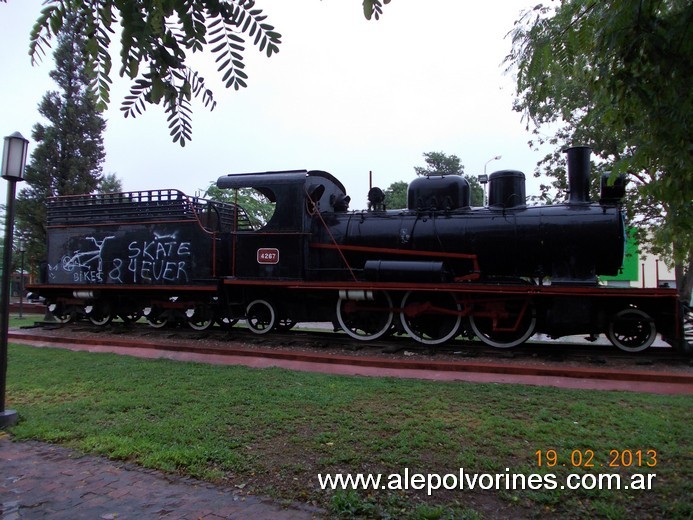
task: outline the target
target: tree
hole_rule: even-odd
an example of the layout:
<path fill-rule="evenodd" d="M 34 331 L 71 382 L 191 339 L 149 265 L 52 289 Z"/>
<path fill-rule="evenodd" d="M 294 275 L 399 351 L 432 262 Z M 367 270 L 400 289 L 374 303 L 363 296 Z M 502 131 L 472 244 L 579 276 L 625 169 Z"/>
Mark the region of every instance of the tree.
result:
<path fill-rule="evenodd" d="M 110 173 L 103 176 L 101 180 L 97 191 L 104 194 L 113 193 L 119 193 L 123 191 L 122 183 L 120 179 L 117 178 L 116 174 Z"/>
<path fill-rule="evenodd" d="M 679 289 L 686 298 L 693 287 L 693 147 L 689 128 L 693 66 L 693 39 L 690 34 L 693 18 L 693 4 L 686 0 L 610 0 L 602 2 L 585 2 L 581 0 L 565 0 L 555 8 L 539 5 L 522 16 L 512 32 L 513 48 L 506 61 L 516 74 L 517 101 L 514 109 L 523 113 L 535 136 L 534 144 L 547 142 L 558 147 L 540 163 L 538 173 L 548 174 L 554 181 L 545 187 L 547 191 L 564 188 L 565 162 L 559 147 L 565 144 L 587 144 L 593 147 L 599 169 L 628 174 L 631 181 L 627 201 L 629 220 L 640 228 L 640 244 L 651 243 L 650 251 L 662 255 L 676 266 Z"/>
<path fill-rule="evenodd" d="M 475 176 L 468 175 L 464 177 L 469 183 L 470 187 L 471 201 L 471 206 L 476 207 L 480 207 L 484 205 L 484 189 L 481 185 L 478 180 Z"/>
<path fill-rule="evenodd" d="M 423 176 L 434 175 L 459 175 L 464 177 L 468 182 L 470 187 L 471 201 L 471 206 L 483 206 L 483 189 L 475 176 L 468 175 L 464 175 L 464 168 L 459 157 L 455 155 L 448 155 L 442 152 L 427 152 L 423 154 L 427 167 L 414 166 L 414 169 L 417 175 Z"/>
<path fill-rule="evenodd" d="M 423 154 L 427 167 L 414 166 L 415 173 L 420 176 L 437 175 L 463 175 L 464 168 L 459 157 L 455 155 L 448 155 L 442 152 L 427 152 Z"/>
<path fill-rule="evenodd" d="M 32 136 L 36 144 L 25 173 L 26 187 L 20 190 L 17 199 L 17 213 L 18 229 L 28 237 L 27 250 L 29 258 L 45 259 L 46 227 L 46 200 L 50 197 L 97 192 L 102 183 L 102 165 L 105 155 L 102 136 L 106 123 L 96 110 L 96 99 L 88 87 L 91 78 L 81 59 L 86 41 L 76 26 L 80 22 L 72 17 L 65 21 L 64 30 L 58 37 L 58 45 L 55 51 L 55 68 L 50 74 L 60 90 L 46 93 L 39 105 L 39 112 L 47 120 L 47 124 L 37 123 L 32 130 Z"/>
<path fill-rule="evenodd" d="M 244 58 L 247 43 L 246 38 L 269 57 L 279 51 L 282 36 L 266 21 L 267 17 L 255 4 L 255 0 L 91 0 L 47 0 L 30 35 L 30 53 L 34 63 L 41 59 L 54 36 L 60 33 L 69 14 L 75 13 L 82 22 L 80 28 L 88 39 L 84 54 L 86 68 L 92 79 L 90 87 L 97 97 L 99 109 L 104 110 L 110 102 L 111 71 L 113 64 L 109 50 L 116 27 L 120 26 L 120 77 L 126 76 L 134 81 L 130 92 L 121 105 L 125 117 L 135 117 L 143 112 L 148 104 L 163 105 L 173 140 L 183 146 L 192 137 L 192 97 L 201 97 L 203 104 L 212 111 L 216 104 L 213 92 L 206 87 L 204 77 L 188 66 L 189 54 L 209 50 L 214 56 L 226 87 L 237 90 L 247 86 Z M 391 0 L 362 0 L 364 17 L 379 19 L 384 5 Z"/>
<path fill-rule="evenodd" d="M 398 181 L 391 184 L 385 191 L 385 204 L 387 209 L 404 209 L 408 207 L 408 183 L 402 181 Z"/>
<path fill-rule="evenodd" d="M 227 203 L 236 204 L 244 209 L 250 220 L 254 228 L 258 228 L 264 226 L 271 218 L 274 213 L 275 205 L 265 196 L 257 190 L 251 188 L 229 189 L 222 189 L 217 187 L 216 183 L 212 182 L 205 191 L 204 197 L 210 200 Z"/>

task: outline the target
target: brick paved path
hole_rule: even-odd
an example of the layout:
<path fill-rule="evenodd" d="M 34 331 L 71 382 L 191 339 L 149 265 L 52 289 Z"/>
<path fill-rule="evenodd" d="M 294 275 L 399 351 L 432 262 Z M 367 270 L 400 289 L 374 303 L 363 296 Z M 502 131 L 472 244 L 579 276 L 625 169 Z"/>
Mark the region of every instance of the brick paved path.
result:
<path fill-rule="evenodd" d="M 98 457 L 82 455 L 66 448 L 37 442 L 12 442 L 7 435 L 0 433 L 0 519 L 5 520 L 46 518 L 59 520 L 92 519 L 96 520 L 157 519 L 255 519 L 300 520 L 322 517 L 324 512 L 298 503 L 286 508 L 261 498 L 237 494 L 232 490 L 187 478 L 181 478 Z"/>

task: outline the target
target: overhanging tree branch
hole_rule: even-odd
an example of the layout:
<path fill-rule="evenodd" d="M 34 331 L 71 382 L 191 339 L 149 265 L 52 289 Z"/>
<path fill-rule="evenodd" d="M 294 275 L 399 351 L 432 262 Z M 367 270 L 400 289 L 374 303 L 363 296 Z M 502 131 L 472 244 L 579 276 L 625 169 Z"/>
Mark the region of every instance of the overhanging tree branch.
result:
<path fill-rule="evenodd" d="M 253 0 L 45 0 L 44 6 L 30 34 L 30 53 L 33 64 L 41 61 L 50 47 L 51 41 L 62 28 L 67 14 L 72 13 L 78 17 L 88 40 L 85 50 L 86 66 L 93 77 L 90 88 L 96 96 L 98 109 L 104 110 L 110 103 L 112 60 L 108 51 L 119 30 L 120 50 L 119 75 L 133 80 L 130 93 L 123 102 L 121 109 L 126 117 L 141 114 L 148 104 L 162 104 L 169 120 L 182 123 L 181 109 L 188 113 L 190 98 L 202 97 L 203 104 L 211 110 L 216 106 L 213 91 L 203 86 L 204 80 L 187 63 L 190 54 L 209 51 L 214 55 L 221 78 L 227 88 L 241 89 L 247 86 L 248 75 L 245 71 L 244 57 L 246 40 L 269 57 L 279 51 L 281 36 Z M 379 19 L 388 0 L 362 0 L 363 12 L 367 19 Z M 187 124 L 171 134 L 182 147 L 191 137 L 191 126 Z"/>
<path fill-rule="evenodd" d="M 213 109 L 215 104 L 213 92 L 205 87 L 203 78 L 186 64 L 190 54 L 207 51 L 217 55 L 218 70 L 226 86 L 237 90 L 247 86 L 248 77 L 244 70 L 245 35 L 252 45 L 269 57 L 279 51 L 282 36 L 266 21 L 266 17 L 253 0 L 48 0 L 31 32 L 30 39 L 30 53 L 35 64 L 44 56 L 54 35 L 62 29 L 65 17 L 73 12 L 80 20 L 88 40 L 86 48 L 86 66 L 93 78 L 90 88 L 97 97 L 99 108 L 103 109 L 109 104 L 112 62 L 108 50 L 119 24 L 121 49 L 119 75 L 133 79 L 133 85 L 121 108 L 127 117 L 141 114 L 148 104 L 162 104 L 168 117 L 174 141 L 184 145 L 192 136 L 190 99 L 200 97 L 207 108 Z"/>

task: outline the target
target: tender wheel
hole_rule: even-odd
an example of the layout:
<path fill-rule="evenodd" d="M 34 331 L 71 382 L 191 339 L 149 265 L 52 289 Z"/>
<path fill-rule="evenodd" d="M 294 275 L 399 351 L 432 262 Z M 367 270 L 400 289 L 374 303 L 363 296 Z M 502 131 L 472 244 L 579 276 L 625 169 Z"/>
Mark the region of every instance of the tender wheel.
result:
<path fill-rule="evenodd" d="M 150 308 L 146 308 L 143 313 L 148 324 L 152 327 L 157 329 L 162 328 L 166 326 L 168 322 L 168 317 L 166 312 L 160 312 L 159 310 Z"/>
<path fill-rule="evenodd" d="M 367 341 L 377 339 L 389 332 L 393 321 L 392 300 L 388 293 L 382 292 L 374 294 L 374 300 L 349 300 L 340 298 L 337 303 L 336 311 L 338 323 L 343 331 L 353 338 L 362 341 Z"/>
<path fill-rule="evenodd" d="M 214 324 L 214 313 L 207 307 L 199 306 L 193 309 L 186 311 L 186 318 L 187 323 L 192 329 L 200 331 L 206 330 Z"/>
<path fill-rule="evenodd" d="M 528 300 L 509 300 L 504 302 L 500 301 L 477 304 L 469 317 L 469 325 L 474 334 L 484 343 L 490 346 L 498 348 L 509 348 L 517 346 L 529 339 L 534 332 L 536 325 L 536 313 Z"/>
<path fill-rule="evenodd" d="M 251 331 L 257 334 L 265 334 L 271 331 L 276 326 L 276 312 L 273 306 L 266 300 L 259 299 L 250 303 L 246 309 L 246 318 L 247 324 Z"/>
<path fill-rule="evenodd" d="M 607 336 L 613 345 L 622 350 L 631 353 L 643 351 L 653 344 L 656 334 L 656 327 L 651 317 L 646 313 L 638 309 L 630 308 L 618 312 L 610 321 L 607 332 Z"/>
<path fill-rule="evenodd" d="M 62 324 L 66 324 L 76 319 L 77 311 L 72 307 L 67 307 L 62 304 L 50 304 L 48 307 L 49 312 L 52 314 L 56 321 Z"/>
<path fill-rule="evenodd" d="M 458 335 L 462 319 L 460 305 L 451 293 L 421 293 L 410 291 L 402 298 L 400 320 L 402 325 L 410 337 L 423 344 L 436 345 L 444 343 Z"/>
<path fill-rule="evenodd" d="M 85 308 L 85 312 L 88 318 L 91 323 L 97 326 L 104 326 L 110 323 L 113 319 L 113 315 L 108 305 L 104 304 L 105 305 L 99 305 L 89 306 Z"/>
<path fill-rule="evenodd" d="M 162 328 L 166 326 L 168 321 L 165 316 L 149 316 L 145 318 L 150 327 L 152 327 L 157 329 Z"/>

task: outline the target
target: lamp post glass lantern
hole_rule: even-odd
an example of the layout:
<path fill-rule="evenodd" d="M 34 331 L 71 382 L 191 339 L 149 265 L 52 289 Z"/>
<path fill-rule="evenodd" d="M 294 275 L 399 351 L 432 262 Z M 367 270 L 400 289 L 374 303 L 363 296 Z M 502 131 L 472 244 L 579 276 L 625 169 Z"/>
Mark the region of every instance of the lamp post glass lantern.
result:
<path fill-rule="evenodd" d="M 12 180 L 17 181 L 23 180 L 24 171 L 29 141 L 22 136 L 18 131 L 4 138 L 3 156 L 2 165 L 2 177 L 10 181 Z"/>
<path fill-rule="evenodd" d="M 22 180 L 24 172 L 29 141 L 16 132 L 4 139 L 1 176 L 8 181 L 5 223 L 5 236 L 3 252 L 3 264 L 2 277 L 0 285 L 0 429 L 16 424 L 18 418 L 16 410 L 6 410 L 5 405 L 6 382 L 8 351 L 8 329 L 10 298 L 10 285 L 12 250 L 14 226 L 14 207 L 16 183 Z"/>

